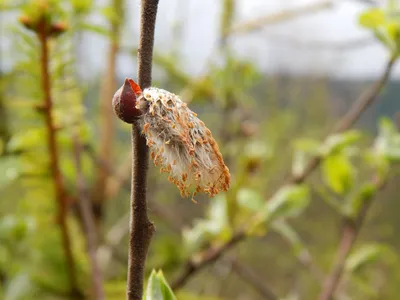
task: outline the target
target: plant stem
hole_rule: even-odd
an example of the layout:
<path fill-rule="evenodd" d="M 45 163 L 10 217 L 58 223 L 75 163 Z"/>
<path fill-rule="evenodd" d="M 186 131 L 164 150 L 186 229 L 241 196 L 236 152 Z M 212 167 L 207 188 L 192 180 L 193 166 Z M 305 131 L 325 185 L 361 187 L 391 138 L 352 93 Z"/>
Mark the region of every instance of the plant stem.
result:
<path fill-rule="evenodd" d="M 147 178 L 149 155 L 149 151 L 147 146 L 145 137 L 141 134 L 141 127 L 137 124 L 133 124 L 132 129 L 132 148 L 133 152 L 132 169 L 131 201 L 130 230 L 128 266 L 127 295 L 127 299 L 132 300 L 141 300 L 143 293 L 143 287 L 145 264 L 147 254 L 150 243 L 155 227 L 152 222 L 148 219 L 146 194 L 147 190 Z M 143 89 L 151 86 L 152 72 L 152 62 L 155 25 L 158 6 L 158 0 L 141 0 L 141 14 L 140 35 L 138 53 L 138 84 Z"/>
<path fill-rule="evenodd" d="M 100 268 L 98 264 L 96 256 L 97 242 L 97 233 L 94 218 L 91 207 L 91 203 L 88 197 L 88 191 L 84 176 L 82 172 L 82 164 L 81 160 L 82 148 L 78 135 L 75 131 L 72 138 L 73 140 L 73 148 L 77 177 L 77 184 L 79 200 L 78 205 L 82 218 L 84 230 L 86 235 L 87 247 L 90 263 L 93 294 L 96 300 L 101 300 L 105 299 L 103 287 L 103 280 Z"/>
<path fill-rule="evenodd" d="M 325 279 L 323 287 L 318 299 L 321 300 L 331 300 L 340 282 L 348 256 L 355 242 L 363 224 L 369 209 L 374 199 L 375 195 L 371 195 L 371 197 L 365 200 L 357 215 L 354 219 L 346 219 L 345 223 L 339 244 L 335 260 L 332 269 Z M 377 191 L 382 190 L 386 184 L 386 181 L 375 179 L 373 183 Z"/>
<path fill-rule="evenodd" d="M 58 220 L 61 232 L 62 242 L 67 264 L 67 271 L 72 295 L 76 295 L 80 294 L 77 284 L 75 273 L 75 262 L 73 256 L 67 221 L 67 200 L 62 175 L 59 166 L 59 157 L 56 139 L 56 129 L 52 115 L 53 111 L 53 105 L 51 93 L 51 86 L 49 70 L 48 35 L 47 37 L 45 20 L 43 20 L 41 24 L 40 29 L 37 34 L 41 45 L 41 58 L 40 62 L 41 66 L 41 70 L 42 88 L 44 96 L 44 110 L 45 122 L 47 129 L 47 141 L 50 158 L 50 163 L 51 173 L 54 180 L 54 186 L 58 207 Z"/>

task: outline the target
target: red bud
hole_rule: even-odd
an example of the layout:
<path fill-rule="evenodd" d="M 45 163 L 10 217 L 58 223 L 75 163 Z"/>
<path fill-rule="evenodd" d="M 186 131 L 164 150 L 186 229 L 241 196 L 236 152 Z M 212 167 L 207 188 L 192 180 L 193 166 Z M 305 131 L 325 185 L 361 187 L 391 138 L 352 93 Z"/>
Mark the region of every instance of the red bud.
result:
<path fill-rule="evenodd" d="M 117 91 L 114 95 L 112 102 L 113 108 L 116 115 L 123 121 L 130 124 L 134 123 L 134 121 L 138 119 L 142 113 L 139 109 L 136 108 L 136 99 L 142 92 L 139 86 L 130 78 L 126 78 L 123 86 L 119 89 Z"/>

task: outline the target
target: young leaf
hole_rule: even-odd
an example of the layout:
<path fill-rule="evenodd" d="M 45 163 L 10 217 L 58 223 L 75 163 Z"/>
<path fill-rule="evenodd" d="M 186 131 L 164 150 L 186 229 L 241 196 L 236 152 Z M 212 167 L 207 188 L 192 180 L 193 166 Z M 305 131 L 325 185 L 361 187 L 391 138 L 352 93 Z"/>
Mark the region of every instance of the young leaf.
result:
<path fill-rule="evenodd" d="M 289 217 L 296 216 L 302 212 L 306 208 L 310 201 L 309 194 L 309 190 L 307 186 L 303 185 L 292 185 L 288 186 L 285 186 L 279 190 L 275 196 L 266 204 L 266 217 L 270 219 L 276 219 L 282 217 Z"/>
<path fill-rule="evenodd" d="M 382 245 L 376 244 L 368 244 L 370 245 L 365 245 L 361 247 L 351 254 L 349 258 L 347 259 L 345 267 L 347 271 L 354 272 L 358 271 L 361 268 L 370 264 L 374 263 L 379 260 L 388 258 L 393 257 L 392 251 L 388 248 Z"/>
<path fill-rule="evenodd" d="M 354 167 L 352 165 L 349 159 L 346 155 L 342 154 L 338 154 L 334 155 L 330 155 L 323 160 L 322 167 L 323 177 L 326 184 L 335 192 L 339 194 L 343 194 L 347 192 L 353 186 L 355 175 Z"/>
<path fill-rule="evenodd" d="M 145 298 L 145 300 L 177 300 L 166 280 L 161 270 L 157 272 L 153 270 L 148 281 L 147 286 Z"/>

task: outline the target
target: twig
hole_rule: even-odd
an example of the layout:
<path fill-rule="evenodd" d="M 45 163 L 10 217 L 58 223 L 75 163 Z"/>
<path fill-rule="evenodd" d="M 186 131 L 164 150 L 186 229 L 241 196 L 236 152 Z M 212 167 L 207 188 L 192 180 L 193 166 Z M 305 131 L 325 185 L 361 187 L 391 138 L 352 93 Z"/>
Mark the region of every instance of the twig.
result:
<path fill-rule="evenodd" d="M 75 272 L 75 262 L 73 256 L 67 221 L 67 199 L 62 176 L 59 165 L 59 157 L 56 139 L 56 129 L 52 115 L 53 111 L 53 104 L 51 92 L 51 86 L 49 70 L 48 36 L 46 32 L 46 22 L 43 17 L 37 33 L 41 47 L 41 60 L 40 58 L 41 70 L 42 88 L 45 99 L 43 109 L 47 131 L 47 140 L 50 159 L 50 165 L 52 177 L 54 178 L 54 185 L 58 208 L 58 220 L 61 232 L 63 248 L 66 256 L 67 271 L 71 290 L 71 294 L 79 296 L 81 294 L 78 288 Z"/>
<path fill-rule="evenodd" d="M 196 273 L 205 266 L 212 263 L 224 254 L 228 250 L 249 236 L 246 235 L 246 228 L 242 228 L 234 233 L 230 240 L 223 244 L 215 248 L 211 247 L 199 254 L 201 255 L 196 254 L 190 258 L 188 260 L 181 273 L 171 285 L 173 289 L 179 289 Z M 377 96 L 387 81 L 394 65 L 395 59 L 391 58 L 387 64 L 383 74 L 381 77 L 373 86 L 360 96 L 350 109 L 348 113 L 341 119 L 339 121 L 332 131 L 332 133 L 338 133 L 348 129 L 358 120 L 361 115 Z M 303 172 L 295 176 L 293 175 L 288 179 L 284 185 L 289 184 L 297 184 L 301 183 L 318 167 L 322 160 L 322 156 L 317 156 L 308 163 Z M 197 257 L 201 257 L 198 260 Z"/>
<path fill-rule="evenodd" d="M 141 300 L 143 293 L 143 287 L 145 263 L 148 250 L 152 236 L 155 230 L 153 223 L 148 219 L 146 194 L 147 190 L 147 179 L 149 152 L 145 138 L 140 132 L 141 130 L 137 123 L 132 125 L 132 146 L 133 152 L 132 171 L 130 231 L 128 266 L 127 295 L 127 299 L 132 300 Z M 141 13 L 140 36 L 138 54 L 138 84 L 143 89 L 151 86 L 152 62 L 155 25 L 158 6 L 158 0 L 141 0 Z"/>
<path fill-rule="evenodd" d="M 233 26 L 230 30 L 225 32 L 226 36 L 234 34 L 245 33 L 251 32 L 261 28 L 267 25 L 274 24 L 294 19 L 294 18 L 308 14 L 314 13 L 314 12 L 332 7 L 334 1 L 330 0 L 326 1 L 323 1 L 311 4 L 306 6 L 293 9 L 289 9 L 275 14 L 271 14 L 255 19 Z"/>
<path fill-rule="evenodd" d="M 254 273 L 251 269 L 236 259 L 231 259 L 231 264 L 232 268 L 240 278 L 252 286 L 263 298 L 263 299 L 272 300 L 277 300 L 279 299 L 271 289 L 265 285 L 265 283 L 260 280 L 258 275 Z"/>
<path fill-rule="evenodd" d="M 346 219 L 338 249 L 335 261 L 332 268 L 330 272 L 327 276 L 324 282 L 323 288 L 318 298 L 320 300 L 331 300 L 340 282 L 344 269 L 347 258 L 351 250 L 360 231 L 364 221 L 367 213 L 374 199 L 374 195 L 371 195 L 371 197 L 367 199 L 364 199 L 364 201 L 357 216 L 353 219 Z M 377 179 L 375 179 L 373 183 L 377 190 L 382 190 L 386 184 L 386 181 Z"/>
<path fill-rule="evenodd" d="M 87 186 L 82 172 L 81 161 L 82 146 L 80 144 L 78 135 L 74 132 L 73 139 L 73 150 L 77 175 L 78 198 L 79 197 L 78 205 L 82 217 L 84 229 L 87 239 L 87 248 L 89 256 L 91 269 L 91 275 L 94 294 L 96 300 L 101 300 L 105 298 L 103 287 L 103 281 L 101 271 L 98 264 L 96 256 L 97 242 L 97 234 L 94 217 L 92 212 L 91 205 L 88 195 Z"/>

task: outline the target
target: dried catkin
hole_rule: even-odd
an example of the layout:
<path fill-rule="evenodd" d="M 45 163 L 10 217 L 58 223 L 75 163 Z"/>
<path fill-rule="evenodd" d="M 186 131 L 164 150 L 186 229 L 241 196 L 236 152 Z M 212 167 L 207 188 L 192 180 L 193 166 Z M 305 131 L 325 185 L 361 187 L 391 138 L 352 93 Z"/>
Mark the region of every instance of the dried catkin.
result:
<path fill-rule="evenodd" d="M 155 165 L 160 167 L 162 172 L 170 173 L 168 179 L 179 188 L 182 196 L 186 197 L 201 192 L 205 192 L 211 197 L 222 191 L 228 190 L 230 183 L 230 173 L 224 162 L 218 146 L 210 131 L 191 109 L 176 95 L 165 90 L 153 87 L 147 88 L 142 91 L 134 81 L 129 78 L 129 83 L 136 96 L 135 107 L 142 113 L 135 123 L 141 128 L 151 152 L 151 157 L 154 161 Z"/>

